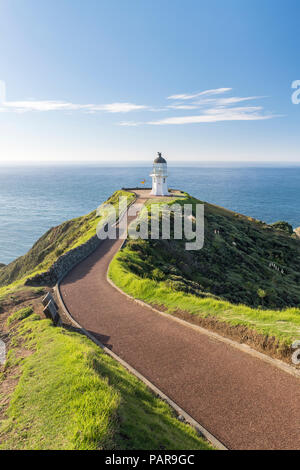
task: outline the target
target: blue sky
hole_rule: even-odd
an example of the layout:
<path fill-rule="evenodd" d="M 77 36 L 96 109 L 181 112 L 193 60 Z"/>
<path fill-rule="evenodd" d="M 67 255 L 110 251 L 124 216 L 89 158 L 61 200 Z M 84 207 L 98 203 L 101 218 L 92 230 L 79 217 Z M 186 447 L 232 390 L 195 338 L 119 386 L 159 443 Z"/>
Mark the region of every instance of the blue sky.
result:
<path fill-rule="evenodd" d="M 189 161 L 198 162 L 216 161 L 300 163 L 300 105 L 291 104 L 292 82 L 300 78 L 299 53 L 299 1 L 253 0 L 147 0 L 0 0 L 0 78 L 5 84 L 0 87 L 0 162 L 93 161 L 106 163 L 150 160 L 157 151 L 162 151 L 171 163 Z"/>

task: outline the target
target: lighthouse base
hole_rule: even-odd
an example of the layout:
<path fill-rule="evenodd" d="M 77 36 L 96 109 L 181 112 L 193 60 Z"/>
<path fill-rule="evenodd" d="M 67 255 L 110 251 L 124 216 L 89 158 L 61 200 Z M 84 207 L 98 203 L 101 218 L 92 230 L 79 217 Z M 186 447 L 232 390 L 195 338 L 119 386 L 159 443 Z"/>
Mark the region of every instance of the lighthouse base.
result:
<path fill-rule="evenodd" d="M 168 196 L 169 194 L 167 184 L 167 178 L 154 176 L 153 178 L 152 176 L 152 190 L 150 194 L 156 196 Z"/>

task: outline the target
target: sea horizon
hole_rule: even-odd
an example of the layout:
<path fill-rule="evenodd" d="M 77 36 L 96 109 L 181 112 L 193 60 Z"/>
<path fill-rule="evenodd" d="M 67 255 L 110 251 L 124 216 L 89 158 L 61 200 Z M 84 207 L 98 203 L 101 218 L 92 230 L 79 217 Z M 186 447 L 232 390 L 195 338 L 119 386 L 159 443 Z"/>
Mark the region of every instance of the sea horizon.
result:
<path fill-rule="evenodd" d="M 78 164 L 20 165 L 16 166 L 10 165 L 1 166 L 0 177 L 0 221 L 0 263 L 9 263 L 27 252 L 36 241 L 41 236 L 49 229 L 67 220 L 87 213 L 95 209 L 111 195 L 114 191 L 123 187 L 142 187 L 139 181 L 146 180 L 146 186 L 152 185 L 149 175 L 152 166 L 151 162 L 137 164 L 110 165 L 97 163 Z M 253 165 L 222 163 L 217 165 L 201 162 L 196 165 L 182 164 L 169 164 L 169 187 L 183 190 L 200 199 L 269 223 L 284 220 L 288 222 L 295 228 L 300 226 L 300 194 L 298 189 L 300 185 L 300 167 L 296 165 Z"/>
<path fill-rule="evenodd" d="M 70 167 L 77 166 L 116 167 L 124 167 L 133 166 L 137 167 L 141 166 L 145 167 L 149 167 L 149 160 L 142 160 L 138 161 L 134 160 L 128 160 L 124 164 L 124 159 L 110 162 L 86 161 L 47 161 L 47 160 L 38 162 L 36 161 L 26 161 L 0 162 L 0 168 L 15 168 L 38 167 L 43 167 L 47 166 L 56 167 L 66 166 Z M 268 167 L 281 168 L 300 167 L 300 162 L 286 161 L 288 162 L 250 161 L 233 161 L 211 160 L 198 162 L 186 160 L 172 162 L 168 160 L 168 167 L 187 166 L 197 167 L 206 166 L 233 167 Z"/>

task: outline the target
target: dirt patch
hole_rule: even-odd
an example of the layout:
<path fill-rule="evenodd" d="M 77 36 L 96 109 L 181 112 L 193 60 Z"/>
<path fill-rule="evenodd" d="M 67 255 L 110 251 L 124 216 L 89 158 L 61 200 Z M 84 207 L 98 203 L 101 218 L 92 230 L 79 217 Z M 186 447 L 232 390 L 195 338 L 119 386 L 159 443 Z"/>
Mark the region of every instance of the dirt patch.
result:
<path fill-rule="evenodd" d="M 7 409 L 9 405 L 10 398 L 14 390 L 17 385 L 19 378 L 19 367 L 15 367 L 8 370 L 8 371 L 4 372 L 4 376 L 0 382 L 0 422 L 7 417 Z M 4 366 L 0 366 L 0 374 L 1 372 L 1 367 Z"/>
<path fill-rule="evenodd" d="M 275 337 L 261 334 L 243 325 L 231 325 L 225 321 L 221 321 L 217 318 L 212 316 L 206 317 L 195 316 L 188 312 L 184 311 L 178 309 L 170 314 L 193 324 L 197 325 L 217 333 L 225 337 L 232 339 L 241 344 L 247 344 L 256 350 L 272 357 L 283 361 L 291 365 L 291 357 L 294 351 L 288 346 L 283 344 Z M 169 311 L 166 307 L 159 305 L 151 305 L 156 309 L 165 312 Z"/>
<path fill-rule="evenodd" d="M 14 294 L 6 297 L 2 304 L 2 312 L 0 312 L 0 338 L 6 343 L 6 353 L 7 355 L 11 348 L 11 341 L 13 334 L 14 326 L 8 327 L 7 324 L 7 320 L 10 315 L 24 307 L 32 307 L 35 313 L 41 316 L 41 318 L 45 318 L 41 301 L 46 292 L 46 288 L 41 296 L 41 292 L 34 292 L 30 290 L 21 290 Z M 7 418 L 7 409 L 9 405 L 11 395 L 18 383 L 20 367 L 19 365 L 0 365 L 0 421 Z M 23 347 L 22 342 L 18 341 L 18 344 L 14 344 L 14 354 L 17 359 L 26 357 L 31 354 L 31 351 Z"/>
<path fill-rule="evenodd" d="M 12 293 L 8 293 L 1 302 L 0 317 L 0 321 L 1 323 L 1 318 L 9 312 L 9 314 L 13 313 L 13 309 L 16 307 L 21 308 L 23 304 L 30 301 L 34 301 L 37 299 L 41 299 L 47 292 L 50 288 L 45 287 L 35 290 L 31 288 L 26 287 Z"/>

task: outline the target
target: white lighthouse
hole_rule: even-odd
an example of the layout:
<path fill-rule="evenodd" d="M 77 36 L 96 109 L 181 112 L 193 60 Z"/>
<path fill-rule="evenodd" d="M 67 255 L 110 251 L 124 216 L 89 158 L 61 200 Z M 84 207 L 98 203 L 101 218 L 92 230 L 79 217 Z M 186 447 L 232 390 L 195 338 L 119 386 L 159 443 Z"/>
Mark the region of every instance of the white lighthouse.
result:
<path fill-rule="evenodd" d="M 154 160 L 152 173 L 150 175 L 152 178 L 152 189 L 151 194 L 157 196 L 165 196 L 169 195 L 167 184 L 167 162 L 162 156 L 160 152 L 158 152 L 158 157 Z"/>

